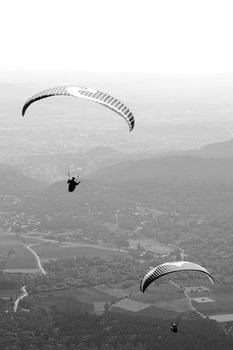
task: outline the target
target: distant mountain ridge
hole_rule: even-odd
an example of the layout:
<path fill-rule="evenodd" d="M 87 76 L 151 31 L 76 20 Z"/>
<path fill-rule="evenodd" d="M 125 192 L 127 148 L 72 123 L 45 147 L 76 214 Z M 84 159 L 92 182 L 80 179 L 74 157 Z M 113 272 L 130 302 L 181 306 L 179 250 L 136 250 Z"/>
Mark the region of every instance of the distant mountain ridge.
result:
<path fill-rule="evenodd" d="M 0 168 L 0 194 L 12 194 L 18 196 L 21 200 L 22 212 L 39 215 L 63 212 L 73 216 L 72 211 L 85 212 L 87 204 L 94 208 L 96 212 L 107 210 L 106 208 L 119 208 L 123 206 L 142 205 L 161 210 L 182 212 L 215 214 L 218 210 L 225 211 L 226 215 L 231 216 L 233 205 L 233 163 L 230 158 L 223 157 L 219 158 L 197 156 L 198 152 L 194 155 L 190 154 L 147 157 L 122 157 L 116 153 L 117 160 L 109 158 L 110 162 L 105 162 L 105 155 L 108 156 L 110 150 L 99 150 L 98 159 L 103 156 L 104 162 L 99 164 L 99 168 L 87 174 L 82 174 L 82 183 L 72 194 L 67 191 L 66 177 L 61 181 L 55 182 L 50 186 L 37 180 L 21 174 L 17 168 L 2 164 Z M 232 144 L 228 143 L 227 148 Z"/>
<path fill-rule="evenodd" d="M 214 182 L 233 182 L 233 162 L 229 162 L 229 159 L 212 159 L 189 155 L 173 155 L 175 156 L 157 157 L 148 159 L 134 160 L 118 163 L 107 168 L 98 170 L 94 173 L 90 175 L 90 178 L 108 183 L 114 182 L 115 183 L 134 182 L 138 183 L 143 182 L 163 183 L 178 183 L 180 184 L 190 182 L 198 183 L 203 182 L 213 183 Z"/>
<path fill-rule="evenodd" d="M 51 183 L 55 182 L 67 177 L 67 173 L 70 172 L 70 175 L 76 176 L 81 173 L 86 175 L 100 168 L 106 167 L 126 159 L 130 157 L 129 156 L 116 149 L 109 147 L 97 147 L 86 151 L 81 151 L 77 153 L 45 154 L 28 156 L 21 159 L 16 162 L 16 166 L 25 174 L 29 174 L 33 178 L 37 178 L 44 182 Z"/>
<path fill-rule="evenodd" d="M 182 168 L 181 172 L 186 173 L 191 179 L 192 175 L 188 173 L 192 170 L 196 175 L 202 171 L 193 169 L 193 165 L 189 162 L 187 157 L 193 156 L 201 158 L 221 159 L 233 158 L 233 139 L 225 142 L 218 142 L 204 146 L 199 150 L 195 150 L 168 152 L 159 154 L 140 153 L 130 154 L 124 153 L 114 148 L 101 146 L 90 149 L 86 151 L 82 150 L 78 153 L 45 154 L 28 156 L 16 160 L 15 165 L 20 169 L 22 173 L 40 181 L 46 182 L 50 184 L 61 180 L 67 176 L 69 170 L 74 176 L 81 172 L 83 176 L 91 176 L 92 173 L 98 176 L 98 172 L 104 168 L 108 168 L 122 162 L 141 159 L 148 160 L 147 166 L 145 162 L 140 165 L 144 167 L 149 166 L 148 170 L 148 174 L 145 174 L 145 179 L 150 177 L 150 160 L 159 159 L 161 164 L 158 166 L 166 167 L 172 177 L 182 177 L 177 169 L 175 171 L 175 162 L 178 162 L 177 166 Z M 186 157 L 187 165 L 182 164 L 185 160 L 178 159 L 171 161 L 174 156 Z M 170 164 L 165 165 L 166 161 L 160 159 L 170 158 Z M 138 178 L 136 168 L 133 177 L 134 179 Z M 206 169 L 207 173 L 214 171 L 212 163 L 212 170 Z M 128 175 L 119 174 L 119 178 L 123 178 Z M 169 178 L 169 174 L 165 174 L 165 178 Z M 158 177 L 160 172 L 158 171 L 155 176 Z M 202 162 L 199 166 L 205 167 Z M 141 168 L 139 172 L 143 172 Z M 197 167 L 197 161 L 195 161 Z"/>
<path fill-rule="evenodd" d="M 0 164 L 0 194 L 22 195 L 27 194 L 34 194 L 40 192 L 45 189 L 45 184 L 44 184 L 37 180 L 33 179 L 30 177 L 24 175 L 16 168 L 12 166 L 4 164 Z"/>
<path fill-rule="evenodd" d="M 175 155 L 184 156 L 182 155 L 189 156 L 195 156 L 207 158 L 233 158 L 233 139 L 229 139 L 231 140 L 217 142 L 209 144 L 206 145 L 199 149 L 194 149 L 183 151 L 167 152 L 160 155 L 161 156 Z"/>
<path fill-rule="evenodd" d="M 233 158 L 233 138 L 230 140 L 222 142 L 218 142 L 211 144 L 209 144 L 201 148 L 197 154 L 203 157 L 216 158 Z"/>
<path fill-rule="evenodd" d="M 46 162 L 53 165 L 62 162 L 60 169 L 65 175 L 64 182 L 66 178 L 66 171 L 69 170 L 69 163 L 75 163 L 82 168 L 86 166 L 92 171 L 83 174 L 84 180 L 96 188 L 96 183 L 116 185 L 119 183 L 135 183 L 137 186 L 149 184 L 174 184 L 176 183 L 180 185 L 190 183 L 233 183 L 233 162 L 229 161 L 233 156 L 233 139 L 225 142 L 219 142 L 205 146 L 199 150 L 195 150 L 176 154 L 168 154 L 154 157 L 146 155 L 144 159 L 142 154 L 130 156 L 112 148 L 106 147 L 100 147 L 78 154 L 69 154 L 37 156 L 28 158 L 28 162 L 37 167 L 42 162 Z M 16 167 L 3 164 L 0 164 L 0 193 L 34 193 L 48 188 L 48 184 L 42 183 L 36 179 L 22 174 Z M 51 189 L 51 193 L 56 192 L 54 184 Z"/>

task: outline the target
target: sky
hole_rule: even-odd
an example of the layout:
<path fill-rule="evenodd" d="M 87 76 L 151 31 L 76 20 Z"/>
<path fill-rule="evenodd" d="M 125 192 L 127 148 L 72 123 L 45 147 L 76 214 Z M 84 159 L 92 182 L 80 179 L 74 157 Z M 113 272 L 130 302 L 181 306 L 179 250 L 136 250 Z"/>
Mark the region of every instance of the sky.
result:
<path fill-rule="evenodd" d="M 212 73 L 233 72 L 233 47 L 232 43 L 233 23 L 232 18 L 233 2 L 224 0 L 114 0 L 42 0 L 38 1 L 28 0 L 9 0 L 1 2 L 0 15 L 1 48 L 0 63 L 0 72 L 2 76 L 10 76 L 17 73 L 70 71 L 91 72 L 152 72 L 161 73 L 165 72 L 184 73 Z"/>

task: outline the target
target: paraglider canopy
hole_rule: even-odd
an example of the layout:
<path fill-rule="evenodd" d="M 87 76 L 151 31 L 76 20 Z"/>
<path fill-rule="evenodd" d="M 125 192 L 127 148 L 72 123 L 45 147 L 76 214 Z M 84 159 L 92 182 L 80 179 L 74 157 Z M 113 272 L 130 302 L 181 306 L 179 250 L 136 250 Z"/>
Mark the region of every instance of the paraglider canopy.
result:
<path fill-rule="evenodd" d="M 178 261 L 176 262 L 168 262 L 160 265 L 156 267 L 151 270 L 145 275 L 141 281 L 140 286 L 140 290 L 144 293 L 148 286 L 153 282 L 159 278 L 165 275 L 176 272 L 183 271 L 195 271 L 203 273 L 207 275 L 212 283 L 213 284 L 215 283 L 214 282 L 213 278 L 209 272 L 203 267 L 197 264 L 191 262 L 185 261 Z"/>
<path fill-rule="evenodd" d="M 85 99 L 101 104 L 115 112 L 125 119 L 129 127 L 129 131 L 133 130 L 135 122 L 134 117 L 132 113 L 126 105 L 114 97 L 103 92 L 93 89 L 83 87 L 71 86 L 61 86 L 58 87 L 47 89 L 39 92 L 27 100 L 24 105 L 22 111 L 22 116 L 24 116 L 27 109 L 31 104 L 41 99 L 42 99 L 54 96 L 72 96 L 81 98 Z"/>

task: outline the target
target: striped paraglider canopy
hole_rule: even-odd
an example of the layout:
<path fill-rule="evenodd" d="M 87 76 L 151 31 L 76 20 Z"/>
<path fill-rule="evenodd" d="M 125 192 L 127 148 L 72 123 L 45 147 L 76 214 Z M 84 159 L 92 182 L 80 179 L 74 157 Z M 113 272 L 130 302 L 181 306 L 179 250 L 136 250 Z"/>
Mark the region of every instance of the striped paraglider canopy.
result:
<path fill-rule="evenodd" d="M 147 273 L 146 274 L 141 281 L 140 286 L 140 290 L 144 293 L 148 286 L 156 280 L 165 275 L 172 273 L 183 271 L 195 271 L 200 272 L 206 274 L 212 283 L 213 284 L 214 284 L 214 280 L 210 273 L 203 267 L 195 263 L 190 262 L 186 261 L 173 261 L 175 262 L 170 262 L 164 263 L 152 269 Z"/>
<path fill-rule="evenodd" d="M 123 118 L 124 118 L 127 123 L 129 127 L 129 131 L 133 130 L 135 122 L 133 114 L 127 106 L 116 98 L 108 94 L 94 89 L 82 87 L 72 86 L 59 86 L 61 87 L 56 87 L 44 90 L 39 92 L 27 100 L 24 105 L 22 111 L 22 115 L 24 116 L 27 109 L 31 104 L 41 99 L 56 96 L 72 96 L 81 98 L 89 100 L 95 102 L 104 106 L 110 109 L 118 114 Z"/>

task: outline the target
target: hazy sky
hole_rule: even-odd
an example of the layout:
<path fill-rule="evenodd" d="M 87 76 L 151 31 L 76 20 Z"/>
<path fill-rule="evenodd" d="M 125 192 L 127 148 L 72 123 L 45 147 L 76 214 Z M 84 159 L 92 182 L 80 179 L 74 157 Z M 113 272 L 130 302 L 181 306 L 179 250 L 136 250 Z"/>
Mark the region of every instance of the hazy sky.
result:
<path fill-rule="evenodd" d="M 1 2 L 0 15 L 1 48 L 0 63 L 1 74 L 9 74 L 17 71 L 66 71 L 70 70 L 83 71 L 136 71 L 204 73 L 233 72 L 233 47 L 232 43 L 233 25 L 233 2 L 221 0 L 140 0 L 41 0 L 37 1 L 29 0 L 9 0 Z"/>

